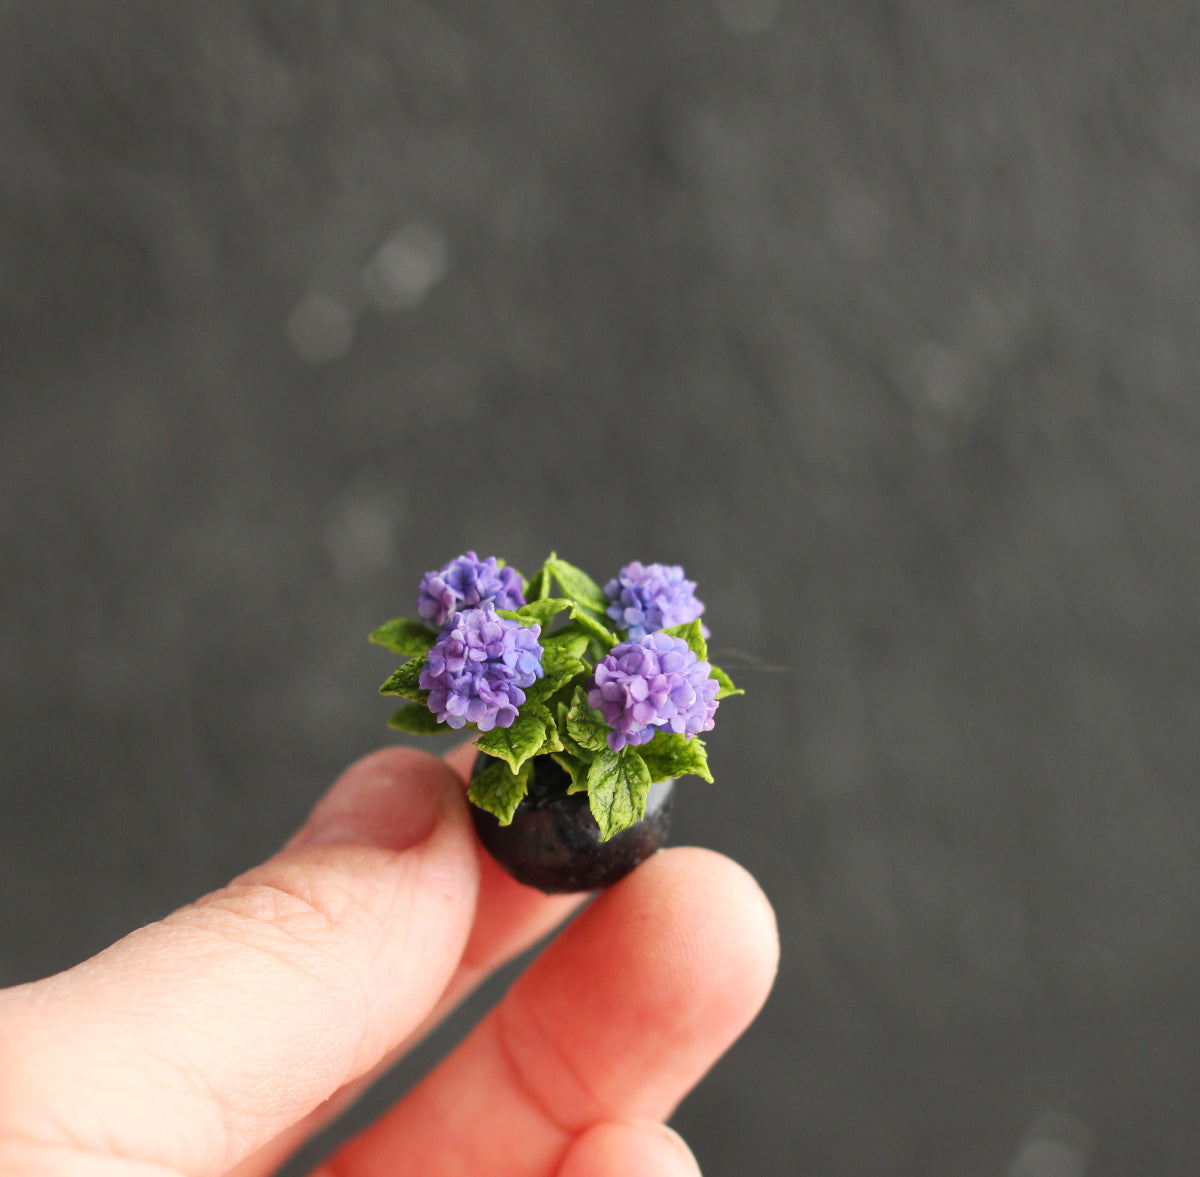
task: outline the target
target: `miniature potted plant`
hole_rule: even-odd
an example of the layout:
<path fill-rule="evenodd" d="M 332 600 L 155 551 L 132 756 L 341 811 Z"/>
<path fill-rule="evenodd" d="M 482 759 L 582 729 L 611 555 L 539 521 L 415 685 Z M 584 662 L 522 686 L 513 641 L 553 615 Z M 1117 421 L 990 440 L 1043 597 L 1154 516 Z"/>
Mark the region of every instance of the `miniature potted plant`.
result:
<path fill-rule="evenodd" d="M 388 722 L 399 731 L 422 734 L 467 729 L 477 732 L 477 759 L 468 794 L 481 842 L 516 879 L 549 892 L 594 890 L 616 881 L 656 849 L 665 837 L 675 778 L 692 773 L 712 782 L 700 733 L 711 730 L 720 699 L 741 692 L 708 659 L 702 604 L 679 566 L 629 564 L 602 589 L 586 573 L 552 554 L 529 581 L 497 559 L 469 552 L 422 578 L 416 618 L 398 617 L 375 629 L 370 639 L 407 659 L 379 689 L 406 701 Z"/>

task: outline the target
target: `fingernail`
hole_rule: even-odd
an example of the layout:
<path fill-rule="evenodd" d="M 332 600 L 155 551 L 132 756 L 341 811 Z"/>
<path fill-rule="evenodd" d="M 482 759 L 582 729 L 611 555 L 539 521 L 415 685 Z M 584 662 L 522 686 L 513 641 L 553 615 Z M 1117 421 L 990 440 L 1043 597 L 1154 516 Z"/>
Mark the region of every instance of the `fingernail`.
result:
<path fill-rule="evenodd" d="M 648 1156 L 653 1155 L 657 1165 L 654 1172 L 667 1172 L 680 1177 L 686 1173 L 689 1177 L 701 1177 L 701 1171 L 695 1157 L 687 1143 L 674 1129 L 662 1122 L 643 1120 L 627 1120 L 622 1122 L 627 1126 L 656 1139 L 666 1145 L 675 1155 L 676 1164 L 671 1161 L 669 1152 L 665 1154 L 656 1149 L 647 1154 L 643 1140 L 640 1151 Z"/>
<path fill-rule="evenodd" d="M 435 761 L 416 761 L 389 753 L 379 753 L 351 767 L 315 809 L 291 844 L 336 843 L 376 846 L 397 851 L 408 849 L 429 837 L 443 811 L 446 769 Z"/>
<path fill-rule="evenodd" d="M 665 1124 L 657 1124 L 655 1126 L 660 1135 L 672 1145 L 680 1155 L 686 1165 L 699 1177 L 700 1169 L 695 1156 L 686 1142 L 673 1128 Z"/>

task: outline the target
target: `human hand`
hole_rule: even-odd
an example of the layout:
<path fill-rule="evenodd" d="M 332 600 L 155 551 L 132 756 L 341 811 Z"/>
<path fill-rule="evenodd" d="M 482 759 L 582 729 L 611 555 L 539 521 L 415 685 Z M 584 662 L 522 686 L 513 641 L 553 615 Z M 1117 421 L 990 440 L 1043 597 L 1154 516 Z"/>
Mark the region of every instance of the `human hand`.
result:
<path fill-rule="evenodd" d="M 66 973 L 0 992 L 0 1173 L 62 1177 L 152 1177 L 268 1174 L 489 972 L 540 938 L 579 904 L 578 897 L 546 896 L 517 884 L 477 850 L 461 778 L 474 758 L 468 746 L 444 761 L 409 749 L 384 749 L 351 766 L 284 849 L 225 888 L 131 935 Z M 770 988 L 778 956 L 773 915 L 759 888 L 741 868 L 709 850 L 663 850 L 597 899 L 545 950 L 469 1037 L 400 1102 L 326 1161 L 325 1177 L 470 1174 L 474 1177 L 682 1177 L 699 1172 L 684 1145 L 660 1122 L 753 1018 Z"/>

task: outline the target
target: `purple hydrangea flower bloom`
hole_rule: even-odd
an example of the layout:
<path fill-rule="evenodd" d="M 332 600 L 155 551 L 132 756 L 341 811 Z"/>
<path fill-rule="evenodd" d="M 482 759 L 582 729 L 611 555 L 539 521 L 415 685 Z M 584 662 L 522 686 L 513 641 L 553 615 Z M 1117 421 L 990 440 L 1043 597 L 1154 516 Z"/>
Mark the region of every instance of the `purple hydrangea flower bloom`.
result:
<path fill-rule="evenodd" d="M 605 722 L 612 730 L 607 737 L 609 747 L 617 752 L 627 745 L 640 746 L 650 741 L 657 730 L 692 736 L 713 729 L 719 685 L 711 676 L 711 664 L 699 660 L 684 640 L 656 631 L 617 645 L 597 666 L 587 696 L 589 705 L 602 713 Z"/>
<path fill-rule="evenodd" d="M 511 726 L 526 698 L 524 689 L 543 676 L 540 625 L 524 626 L 512 620 L 500 618 L 490 606 L 454 613 L 429 653 L 428 662 L 418 678 L 420 688 L 429 690 L 428 705 L 439 721 L 459 730 L 469 721 L 483 732 Z"/>
<path fill-rule="evenodd" d="M 607 583 L 604 589 L 605 596 L 611 603 L 606 611 L 608 616 L 633 639 L 648 633 L 686 623 L 698 618 L 706 607 L 694 596 L 695 582 L 686 580 L 682 567 L 657 564 L 644 565 L 635 561 L 622 569 L 617 577 Z M 706 639 L 709 632 L 703 628 Z"/>
<path fill-rule="evenodd" d="M 494 556 L 480 561 L 473 550 L 453 560 L 441 569 L 426 573 L 421 582 L 417 608 L 418 615 L 431 626 L 439 629 L 457 611 L 490 605 L 495 608 L 516 609 L 525 604 L 519 573 L 510 567 L 500 567 Z"/>

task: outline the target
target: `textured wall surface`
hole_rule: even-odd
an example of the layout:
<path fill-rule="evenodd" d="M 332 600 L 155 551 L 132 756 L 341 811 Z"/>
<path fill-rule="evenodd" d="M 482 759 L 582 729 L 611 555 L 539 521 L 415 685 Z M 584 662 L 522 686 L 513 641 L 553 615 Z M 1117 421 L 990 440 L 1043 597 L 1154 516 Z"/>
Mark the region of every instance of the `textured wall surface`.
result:
<path fill-rule="evenodd" d="M 763 1018 L 677 1115 L 707 1173 L 922 1177 L 1192 1177 L 1200 1168 L 1200 621 L 1200 24 L 1193 4 L 1007 0 L 805 0 L 256 3 L 0 3 L 0 983 L 58 970 L 272 851 L 345 762 L 389 737 L 375 688 L 392 661 L 362 638 L 378 620 L 410 609 L 414 579 L 469 546 L 532 567 L 552 548 L 603 577 L 630 558 L 684 563 L 707 602 L 715 655 L 751 692 L 728 705 L 710 742 L 718 785 L 689 784 L 677 837 L 718 847 L 752 867 L 777 905 L 783 939 L 782 977 Z"/>

